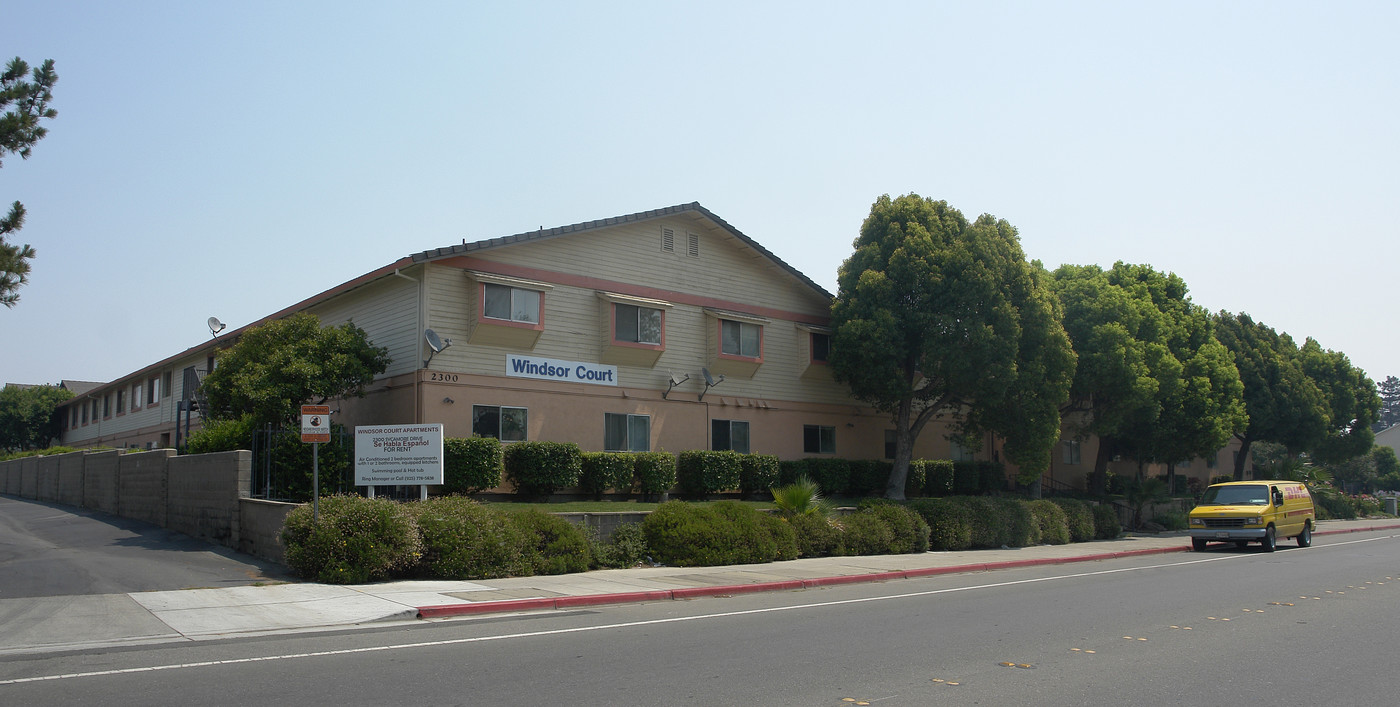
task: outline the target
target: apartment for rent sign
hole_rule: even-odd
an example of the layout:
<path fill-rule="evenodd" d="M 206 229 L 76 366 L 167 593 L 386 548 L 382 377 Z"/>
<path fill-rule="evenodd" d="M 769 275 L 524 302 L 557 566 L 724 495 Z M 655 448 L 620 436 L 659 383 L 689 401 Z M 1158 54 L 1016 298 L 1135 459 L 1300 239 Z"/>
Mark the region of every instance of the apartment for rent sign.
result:
<path fill-rule="evenodd" d="M 443 448 L 443 425 L 439 423 L 414 425 L 356 426 L 355 431 L 355 484 L 362 486 L 393 485 L 423 485 L 444 483 Z"/>

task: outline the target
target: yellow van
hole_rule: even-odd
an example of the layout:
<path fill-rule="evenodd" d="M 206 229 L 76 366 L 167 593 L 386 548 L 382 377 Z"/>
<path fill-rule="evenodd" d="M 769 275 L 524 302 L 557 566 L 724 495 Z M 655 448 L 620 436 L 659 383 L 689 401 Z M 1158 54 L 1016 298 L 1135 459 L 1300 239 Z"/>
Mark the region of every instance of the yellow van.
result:
<path fill-rule="evenodd" d="M 1295 537 L 1299 547 L 1310 547 L 1316 517 L 1313 501 L 1306 487 L 1298 482 L 1275 480 L 1258 480 L 1215 484 L 1207 488 L 1198 504 L 1189 514 L 1189 527 L 1194 551 L 1205 551 L 1208 541 L 1233 542 L 1240 548 L 1251 542 L 1260 542 L 1266 552 L 1274 552 L 1278 539 Z"/>

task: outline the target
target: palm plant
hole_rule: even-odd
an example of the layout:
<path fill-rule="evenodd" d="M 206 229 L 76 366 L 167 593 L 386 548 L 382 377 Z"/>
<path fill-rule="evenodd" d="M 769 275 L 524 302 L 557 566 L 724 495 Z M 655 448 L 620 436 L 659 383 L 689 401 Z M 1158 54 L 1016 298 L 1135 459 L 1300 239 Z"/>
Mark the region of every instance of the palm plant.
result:
<path fill-rule="evenodd" d="M 786 517 L 805 515 L 828 516 L 833 505 L 821 495 L 819 485 L 806 476 L 800 476 L 791 484 L 770 489 L 775 507 Z"/>

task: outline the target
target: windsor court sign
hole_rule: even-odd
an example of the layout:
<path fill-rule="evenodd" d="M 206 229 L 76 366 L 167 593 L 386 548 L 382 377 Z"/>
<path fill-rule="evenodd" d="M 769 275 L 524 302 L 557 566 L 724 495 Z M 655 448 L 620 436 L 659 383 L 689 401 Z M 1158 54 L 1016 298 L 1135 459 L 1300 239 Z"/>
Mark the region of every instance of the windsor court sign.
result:
<path fill-rule="evenodd" d="M 443 425 L 439 422 L 429 424 L 362 426 L 355 427 L 355 486 L 417 485 L 439 485 L 444 483 Z"/>

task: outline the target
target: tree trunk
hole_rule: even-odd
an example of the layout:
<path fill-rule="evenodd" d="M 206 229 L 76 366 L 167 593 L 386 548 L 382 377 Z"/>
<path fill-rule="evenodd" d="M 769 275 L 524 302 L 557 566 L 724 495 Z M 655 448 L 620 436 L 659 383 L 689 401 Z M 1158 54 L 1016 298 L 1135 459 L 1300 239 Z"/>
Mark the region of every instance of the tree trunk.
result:
<path fill-rule="evenodd" d="M 911 426 L 912 405 L 907 401 L 900 405 L 894 417 L 896 444 L 895 455 L 891 472 L 885 492 L 885 498 L 898 501 L 905 501 L 905 493 L 910 463 L 912 459 L 913 434 Z"/>
<path fill-rule="evenodd" d="M 1237 453 L 1234 461 L 1233 478 L 1236 481 L 1244 481 L 1244 467 L 1248 458 L 1249 451 L 1252 445 L 1252 440 L 1248 438 L 1243 438 L 1241 448 Z"/>
<path fill-rule="evenodd" d="M 1108 438 L 1100 438 L 1089 486 L 1090 495 L 1099 496 L 1106 495 L 1107 475 L 1107 465 L 1112 456 L 1112 441 Z"/>

